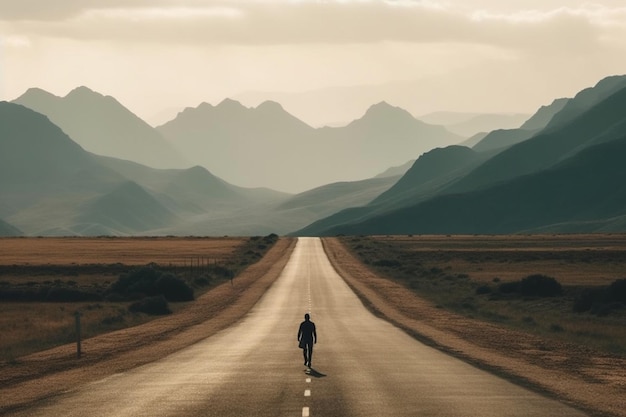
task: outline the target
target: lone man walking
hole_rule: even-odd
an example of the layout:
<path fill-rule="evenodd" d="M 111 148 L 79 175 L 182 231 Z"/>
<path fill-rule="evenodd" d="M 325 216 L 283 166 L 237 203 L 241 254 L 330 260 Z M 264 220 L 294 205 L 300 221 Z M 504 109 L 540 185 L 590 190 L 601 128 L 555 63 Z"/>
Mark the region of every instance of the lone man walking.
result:
<path fill-rule="evenodd" d="M 313 346 L 317 341 L 316 328 L 314 323 L 310 320 L 310 316 L 308 313 L 304 315 L 305 320 L 301 323 L 298 332 L 298 337 L 299 345 L 303 350 L 304 361 L 304 365 L 310 368 L 313 350 Z"/>

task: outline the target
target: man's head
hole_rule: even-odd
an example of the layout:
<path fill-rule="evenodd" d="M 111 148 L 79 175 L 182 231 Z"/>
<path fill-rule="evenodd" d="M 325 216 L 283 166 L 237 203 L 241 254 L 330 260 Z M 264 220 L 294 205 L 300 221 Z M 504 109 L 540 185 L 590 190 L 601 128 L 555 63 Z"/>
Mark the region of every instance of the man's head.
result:
<path fill-rule="evenodd" d="M 306 313 L 304 316 L 305 320 L 308 320 L 306 321 L 310 320 L 310 314 Z"/>

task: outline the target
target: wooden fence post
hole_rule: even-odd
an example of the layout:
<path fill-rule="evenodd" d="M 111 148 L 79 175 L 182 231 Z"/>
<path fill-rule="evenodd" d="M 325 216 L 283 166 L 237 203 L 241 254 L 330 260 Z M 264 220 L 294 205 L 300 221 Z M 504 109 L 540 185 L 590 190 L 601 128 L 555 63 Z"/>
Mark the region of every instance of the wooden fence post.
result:
<path fill-rule="evenodd" d="M 80 316 L 80 312 L 76 310 L 75 315 L 76 334 L 77 340 L 76 338 L 77 346 L 77 358 L 80 359 L 81 357 L 81 329 Z"/>

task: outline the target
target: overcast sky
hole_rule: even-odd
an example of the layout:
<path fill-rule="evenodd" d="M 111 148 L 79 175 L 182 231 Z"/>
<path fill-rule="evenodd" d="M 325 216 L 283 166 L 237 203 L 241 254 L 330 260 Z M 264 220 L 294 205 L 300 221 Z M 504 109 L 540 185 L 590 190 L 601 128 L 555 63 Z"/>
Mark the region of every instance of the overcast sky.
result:
<path fill-rule="evenodd" d="M 405 108 L 417 116 L 434 111 L 499 112 L 531 112 L 558 97 L 568 97 L 609 75 L 626 73 L 626 3 L 622 0 L 579 1 L 575 0 L 392 0 L 388 1 L 360 0 L 4 0 L 0 1 L 0 99 L 13 100 L 30 87 L 39 87 L 62 97 L 80 84 L 118 99 L 138 115 L 154 124 L 174 117 L 176 110 L 206 101 L 215 105 L 228 96 L 253 106 L 266 99 L 280 101 L 286 109 L 310 124 L 349 120 L 361 116 L 368 106 L 382 100 Z"/>

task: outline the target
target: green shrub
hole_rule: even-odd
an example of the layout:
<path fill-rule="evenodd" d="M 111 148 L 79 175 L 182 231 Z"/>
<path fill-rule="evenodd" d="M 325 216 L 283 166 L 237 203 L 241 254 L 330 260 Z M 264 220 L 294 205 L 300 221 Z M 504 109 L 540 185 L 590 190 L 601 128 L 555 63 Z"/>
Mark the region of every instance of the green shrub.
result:
<path fill-rule="evenodd" d="M 162 315 L 171 314 L 167 301 L 164 296 L 160 295 L 159 296 L 147 297 L 134 303 L 129 306 L 129 310 L 132 312 L 139 313 L 139 312 L 151 315 Z"/>
<path fill-rule="evenodd" d="M 155 287 L 157 294 L 161 294 L 169 301 L 175 302 L 180 301 L 190 301 L 194 299 L 193 289 L 183 280 L 174 276 L 174 275 L 168 273 L 160 276 L 155 283 Z"/>
<path fill-rule="evenodd" d="M 45 301 L 54 302 L 74 302 L 93 301 L 97 301 L 101 300 L 101 296 L 98 294 L 92 293 L 71 288 L 57 287 L 51 287 L 47 293 Z"/>
<path fill-rule="evenodd" d="M 233 270 L 223 266 L 219 265 L 215 265 L 210 268 L 211 273 L 220 276 L 224 278 L 230 279 L 234 277 L 235 274 Z"/>
<path fill-rule="evenodd" d="M 498 287 L 499 292 L 503 294 L 508 294 L 515 293 L 519 292 L 520 282 L 521 281 L 514 281 L 512 282 L 507 282 L 501 283 Z"/>
<path fill-rule="evenodd" d="M 117 281 L 110 286 L 110 293 L 114 293 L 118 294 L 124 298 L 130 300 L 153 296 L 162 295 L 169 301 L 190 301 L 194 299 L 193 294 L 193 289 L 183 280 L 170 273 L 162 272 L 153 265 L 149 265 L 132 271 L 126 274 L 122 274 Z M 111 298 L 107 294 L 107 299 Z"/>
<path fill-rule="evenodd" d="M 595 314 L 602 317 L 608 315 L 612 312 L 624 308 L 624 304 L 617 302 L 606 302 L 600 303 L 594 305 L 591 310 L 591 313 Z"/>
<path fill-rule="evenodd" d="M 396 260 L 386 259 L 379 259 L 381 260 L 377 260 L 372 263 L 375 266 L 384 267 L 395 268 L 401 266 L 400 262 Z"/>
<path fill-rule="evenodd" d="M 562 332 L 565 330 L 561 325 L 557 324 L 551 324 L 550 327 L 550 331 L 557 333 Z"/>
<path fill-rule="evenodd" d="M 492 290 L 490 286 L 488 285 L 482 285 L 478 287 L 477 287 L 475 291 L 477 295 L 491 294 L 492 292 Z"/>
<path fill-rule="evenodd" d="M 620 279 L 615 281 L 607 287 L 589 288 L 585 289 L 575 298 L 573 306 L 573 311 L 579 313 L 588 311 L 599 316 L 605 316 L 616 310 L 626 307 L 626 279 Z"/>
<path fill-rule="evenodd" d="M 575 297 L 573 307 L 573 311 L 579 313 L 590 311 L 595 303 L 602 299 L 604 297 L 603 292 L 605 291 L 601 288 L 584 289 L 580 294 Z"/>
<path fill-rule="evenodd" d="M 618 279 L 611 284 L 608 289 L 607 294 L 610 301 L 626 304 L 626 279 Z"/>
<path fill-rule="evenodd" d="M 551 277 L 539 274 L 533 274 L 521 280 L 519 290 L 523 296 L 553 297 L 562 294 L 562 286 L 557 280 Z"/>

